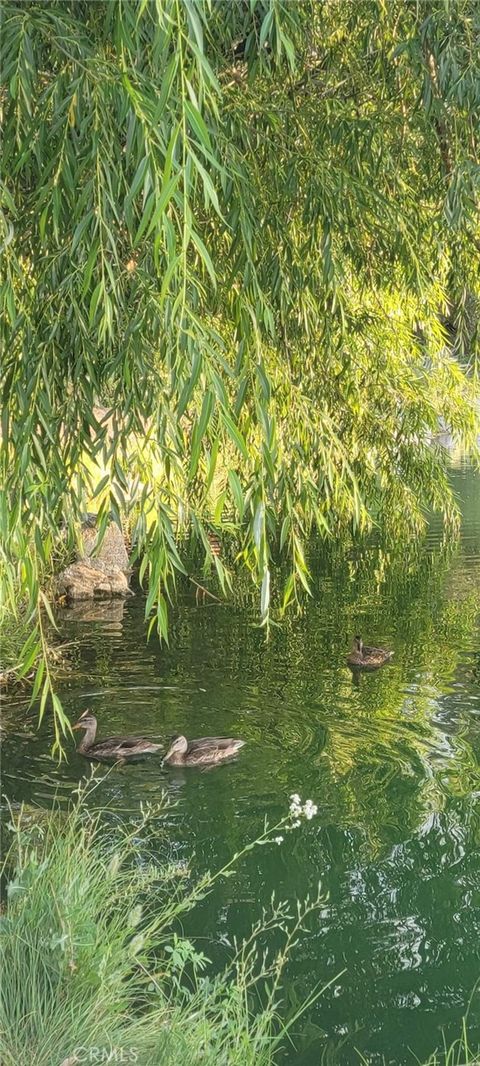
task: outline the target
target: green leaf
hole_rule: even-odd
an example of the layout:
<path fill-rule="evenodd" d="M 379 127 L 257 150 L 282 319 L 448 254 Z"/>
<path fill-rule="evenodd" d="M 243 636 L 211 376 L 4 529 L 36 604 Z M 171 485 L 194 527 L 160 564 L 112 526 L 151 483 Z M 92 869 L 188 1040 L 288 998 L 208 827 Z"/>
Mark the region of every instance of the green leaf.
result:
<path fill-rule="evenodd" d="M 222 421 L 230 438 L 246 460 L 249 460 L 249 455 L 245 441 L 241 433 L 226 410 L 223 407 L 221 414 Z"/>
<path fill-rule="evenodd" d="M 99 248 L 99 244 L 98 240 L 94 240 L 88 256 L 83 275 L 83 283 L 81 292 L 81 296 L 85 297 L 89 289 L 92 276 L 93 270 L 97 262 Z"/>
<path fill-rule="evenodd" d="M 217 285 L 217 281 L 214 267 L 209 253 L 199 234 L 192 229 L 191 232 L 191 239 L 200 255 L 201 259 L 205 266 L 209 274 L 215 289 Z"/>
<path fill-rule="evenodd" d="M 149 165 L 149 158 L 146 154 L 140 161 L 136 171 L 130 188 L 127 197 L 127 202 L 133 202 L 144 183 Z"/>
<path fill-rule="evenodd" d="M 209 492 L 216 470 L 219 450 L 219 440 L 217 439 L 213 444 L 210 455 L 205 484 L 205 495 Z"/>
<path fill-rule="evenodd" d="M 228 479 L 240 520 L 241 521 L 243 517 L 245 507 L 245 503 L 240 481 L 240 480 L 237 474 L 234 470 L 229 470 L 228 475 Z"/>
<path fill-rule="evenodd" d="M 289 514 L 287 514 L 284 519 L 282 525 L 280 537 L 280 551 L 283 551 L 288 535 L 289 536 L 291 528 L 291 518 Z"/>
<path fill-rule="evenodd" d="M 162 189 L 160 195 L 156 201 L 155 208 L 147 232 L 147 238 L 151 233 L 157 227 L 165 212 L 171 200 L 179 181 L 180 174 L 176 173 L 167 183 Z"/>
<path fill-rule="evenodd" d="M 225 221 L 219 202 L 218 195 L 210 176 L 196 154 L 191 149 L 190 157 L 201 178 L 203 185 L 206 207 L 211 204 L 219 218 L 223 221 Z"/>
<path fill-rule="evenodd" d="M 214 403 L 214 395 L 209 391 L 205 393 L 202 405 L 200 416 L 195 425 L 192 437 L 191 454 L 188 477 L 191 479 L 195 476 L 198 466 L 202 441 L 210 420 L 213 411 Z"/>
<path fill-rule="evenodd" d="M 133 246 L 135 248 L 137 247 L 150 221 L 153 209 L 156 199 L 155 193 L 152 191 L 148 197 L 145 204 L 140 224 L 135 235 Z"/>
<path fill-rule="evenodd" d="M 97 285 L 94 290 L 90 301 L 89 314 L 89 324 L 91 327 L 95 319 L 97 307 L 101 296 L 104 295 L 104 284 L 102 279 Z"/>
<path fill-rule="evenodd" d="M 188 99 L 185 103 L 185 111 L 191 126 L 198 139 L 199 144 L 212 151 L 212 147 L 209 132 L 200 112 Z"/>
<path fill-rule="evenodd" d="M 203 363 L 203 354 L 201 349 L 197 349 L 193 356 L 192 369 L 190 377 L 183 387 L 178 404 L 177 411 L 178 419 L 183 415 L 192 396 L 196 385 L 198 381 Z"/>
<path fill-rule="evenodd" d="M 213 521 L 215 525 L 220 525 L 222 517 L 223 510 L 225 503 L 226 497 L 226 493 L 224 490 L 219 496 L 217 500 L 215 505 L 213 517 Z"/>
<path fill-rule="evenodd" d="M 261 603 L 260 607 L 261 619 L 265 619 L 269 610 L 270 600 L 270 572 L 268 568 L 264 571 L 261 588 Z"/>
<path fill-rule="evenodd" d="M 257 505 L 254 516 L 253 527 L 253 535 L 256 548 L 259 552 L 261 547 L 264 533 L 264 518 L 265 510 L 263 501 L 261 499 Z"/>

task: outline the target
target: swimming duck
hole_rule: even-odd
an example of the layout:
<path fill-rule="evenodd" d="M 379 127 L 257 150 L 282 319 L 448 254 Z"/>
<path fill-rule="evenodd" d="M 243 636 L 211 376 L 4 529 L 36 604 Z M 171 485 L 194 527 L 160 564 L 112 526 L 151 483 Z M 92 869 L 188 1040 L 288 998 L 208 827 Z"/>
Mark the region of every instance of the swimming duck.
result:
<path fill-rule="evenodd" d="M 355 669 L 375 669 L 383 665 L 392 659 L 394 652 L 389 650 L 364 645 L 361 636 L 355 636 L 354 638 L 352 650 L 346 659 L 349 666 Z"/>
<path fill-rule="evenodd" d="M 180 735 L 173 738 L 163 761 L 171 765 L 189 765 L 193 766 L 219 762 L 232 756 L 245 744 L 244 740 L 231 738 L 208 737 L 187 741 L 186 736 Z"/>
<path fill-rule="evenodd" d="M 72 726 L 72 730 L 84 730 L 85 734 L 77 748 L 78 753 L 90 759 L 112 759 L 123 760 L 137 756 L 153 753 L 160 749 L 162 745 L 155 743 L 147 738 L 140 736 L 118 736 L 110 737 L 95 743 L 95 739 L 97 728 L 97 718 L 88 710 L 83 713 L 78 721 Z"/>

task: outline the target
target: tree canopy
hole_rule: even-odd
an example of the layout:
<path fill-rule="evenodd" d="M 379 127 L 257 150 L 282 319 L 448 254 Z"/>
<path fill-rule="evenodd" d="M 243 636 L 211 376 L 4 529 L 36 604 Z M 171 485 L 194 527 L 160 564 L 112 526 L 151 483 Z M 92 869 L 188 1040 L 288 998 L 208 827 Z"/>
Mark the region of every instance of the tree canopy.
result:
<path fill-rule="evenodd" d="M 339 0 L 160 0 L 7 2 L 2 5 L 2 167 L 1 190 L 3 393 L 3 574 L 7 597 L 25 596 L 38 615 L 40 572 L 51 557 L 61 521 L 71 530 L 95 492 L 101 522 L 132 510 L 134 537 L 150 589 L 147 609 L 166 636 L 166 602 L 185 563 L 182 544 L 195 542 L 215 567 L 224 589 L 231 580 L 224 559 L 213 552 L 207 533 L 224 530 L 234 538 L 237 556 L 261 590 L 260 619 L 270 617 L 272 563 L 286 561 L 275 601 L 282 610 L 309 586 L 304 547 L 311 533 L 340 535 L 380 524 L 397 536 L 420 529 L 426 507 L 441 508 L 452 521 L 456 510 L 446 475 L 445 453 L 434 439 L 441 419 L 459 441 L 472 448 L 478 431 L 477 312 L 479 248 L 480 9 L 475 0 L 361 0 L 351 5 Z M 101 457 L 105 477 L 95 481 L 92 464 Z M 99 403 L 111 413 L 108 427 L 98 414 Z"/>

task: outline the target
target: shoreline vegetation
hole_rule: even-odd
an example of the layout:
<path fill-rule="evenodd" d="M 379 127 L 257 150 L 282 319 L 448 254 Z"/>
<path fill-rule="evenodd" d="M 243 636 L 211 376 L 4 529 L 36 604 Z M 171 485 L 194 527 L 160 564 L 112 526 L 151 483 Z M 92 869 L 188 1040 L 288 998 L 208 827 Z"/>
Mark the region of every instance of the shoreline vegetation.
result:
<path fill-rule="evenodd" d="M 3 978 L 0 994 L 0 1033 L 3 1066 L 16 1066 L 20 1062 L 38 1066 L 81 1062 L 80 1050 L 92 1048 L 107 1061 L 123 1048 L 126 1059 L 148 1066 L 190 1064 L 271 1066 L 303 1011 L 322 994 L 317 988 L 289 1021 L 281 1021 L 281 984 L 283 971 L 300 937 L 307 935 L 309 917 L 321 904 L 321 896 L 294 907 L 273 899 L 245 942 L 234 946 L 225 971 L 212 976 L 207 956 L 181 934 L 180 916 L 205 897 L 217 879 L 232 876 L 243 854 L 260 845 L 278 846 L 277 830 L 294 831 L 304 810 L 296 804 L 288 816 L 238 853 L 215 875 L 206 874 L 195 885 L 184 863 L 170 860 L 163 822 L 167 802 L 140 810 L 137 818 L 123 826 L 106 811 L 92 811 L 93 777 L 66 812 L 58 805 L 52 812 L 11 812 L 7 832 L 13 839 L 3 864 L 5 899 L 2 905 L 0 954 Z M 305 819 L 312 818 L 315 806 L 306 803 Z M 274 937 L 275 947 L 265 947 Z"/>
<path fill-rule="evenodd" d="M 272 1066 L 283 1061 L 287 1046 L 294 1053 L 297 1021 L 339 974 L 314 990 L 290 1018 L 282 1016 L 282 975 L 292 951 L 308 932 L 310 915 L 322 905 L 322 894 L 295 907 L 273 899 L 245 942 L 235 945 L 225 970 L 212 976 L 208 956 L 182 935 L 180 918 L 207 894 L 217 879 L 233 875 L 244 853 L 261 844 L 275 846 L 282 838 L 277 831 L 296 831 L 299 814 L 310 821 L 316 807 L 294 795 L 288 816 L 238 853 L 215 875 L 207 874 L 194 885 L 185 864 L 168 859 L 168 843 L 163 826 L 166 800 L 155 807 L 141 808 L 138 817 L 123 826 L 105 810 L 94 812 L 92 798 L 96 784 L 94 776 L 66 811 L 59 805 L 52 811 L 10 811 L 10 823 L 2 829 L 12 838 L 3 866 L 4 897 L 0 914 L 1 938 L 0 1047 L 3 1066 L 29 1062 L 30 1066 L 75 1066 L 94 1052 L 94 1061 L 131 1061 L 143 1066 L 178 1066 L 179 1061 L 194 1066 Z M 469 1047 L 467 1019 L 459 1040 L 434 1052 L 424 1066 L 475 1066 L 479 1055 Z"/>

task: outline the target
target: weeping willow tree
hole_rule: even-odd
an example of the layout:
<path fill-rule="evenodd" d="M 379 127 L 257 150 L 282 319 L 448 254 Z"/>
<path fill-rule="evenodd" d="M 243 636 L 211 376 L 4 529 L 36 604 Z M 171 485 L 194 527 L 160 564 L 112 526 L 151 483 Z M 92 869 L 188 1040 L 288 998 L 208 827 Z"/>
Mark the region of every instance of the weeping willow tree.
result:
<path fill-rule="evenodd" d="M 7 2 L 2 5 L 2 258 L 3 421 L 2 574 L 7 601 L 28 603 L 31 631 L 20 655 L 26 674 L 43 646 L 42 613 L 50 607 L 40 583 L 64 524 L 70 537 L 93 496 L 101 525 L 130 513 L 143 579 L 148 582 L 147 614 L 165 637 L 168 601 L 186 564 L 185 544 L 195 545 L 215 567 L 223 590 L 231 589 L 233 570 L 211 549 L 211 530 L 233 539 L 237 560 L 260 591 L 260 618 L 266 623 L 273 604 L 283 611 L 309 588 L 304 546 L 312 534 L 340 536 L 382 525 L 399 536 L 420 530 L 426 508 L 440 508 L 454 522 L 455 504 L 448 485 L 444 452 L 435 441 L 440 419 L 467 448 L 476 440 L 476 325 L 480 231 L 478 222 L 480 83 L 480 9 L 474 0 L 361 0 L 351 5 L 339 0 L 128 0 Z M 45 655 L 39 657 L 35 685 L 44 709 L 51 688 Z M 282 580 L 271 582 L 273 567 L 283 559 Z"/>

